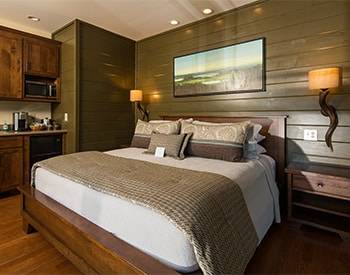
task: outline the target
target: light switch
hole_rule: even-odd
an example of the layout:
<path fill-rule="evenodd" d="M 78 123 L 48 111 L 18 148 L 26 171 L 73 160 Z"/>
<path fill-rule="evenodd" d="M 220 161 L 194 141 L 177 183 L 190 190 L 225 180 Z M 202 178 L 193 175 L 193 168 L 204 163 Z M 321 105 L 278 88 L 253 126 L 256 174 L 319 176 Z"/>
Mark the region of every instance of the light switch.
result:
<path fill-rule="evenodd" d="M 64 121 L 67 122 L 68 122 L 68 113 L 64 113 Z"/>
<path fill-rule="evenodd" d="M 304 132 L 304 140 L 317 141 L 317 130 L 315 129 L 305 129 Z"/>

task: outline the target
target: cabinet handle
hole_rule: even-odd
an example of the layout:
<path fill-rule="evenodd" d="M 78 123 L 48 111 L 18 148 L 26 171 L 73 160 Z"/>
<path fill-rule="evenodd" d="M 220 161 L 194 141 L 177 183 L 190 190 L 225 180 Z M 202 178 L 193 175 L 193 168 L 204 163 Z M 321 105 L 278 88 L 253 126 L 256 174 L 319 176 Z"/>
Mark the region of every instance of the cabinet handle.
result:
<path fill-rule="evenodd" d="M 318 182 L 317 187 L 321 188 L 325 185 L 323 183 L 319 183 Z"/>

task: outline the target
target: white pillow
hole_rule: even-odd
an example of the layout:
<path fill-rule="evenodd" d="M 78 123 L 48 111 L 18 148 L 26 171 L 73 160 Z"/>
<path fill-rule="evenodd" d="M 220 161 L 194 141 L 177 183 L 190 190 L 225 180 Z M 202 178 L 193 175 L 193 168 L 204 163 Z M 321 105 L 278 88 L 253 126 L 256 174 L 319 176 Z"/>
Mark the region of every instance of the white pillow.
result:
<path fill-rule="evenodd" d="M 254 124 L 252 123 L 248 129 L 247 134 L 247 140 L 244 147 L 244 158 L 248 160 L 253 159 L 258 159 L 260 154 L 263 154 L 267 152 L 265 148 L 262 146 L 258 144 L 260 142 L 266 138 L 266 137 L 262 135 L 259 133 L 262 128 L 262 125 L 258 124 Z"/>
<path fill-rule="evenodd" d="M 150 120 L 149 123 L 159 123 L 170 122 L 174 122 L 174 121 L 168 120 Z M 181 122 L 181 121 L 185 121 L 190 123 L 193 122 L 193 118 L 183 119 L 181 118 L 177 120 L 176 121 Z"/>
<path fill-rule="evenodd" d="M 244 144 L 243 155 L 244 159 L 249 160 L 255 159 L 259 159 L 261 154 L 266 153 L 266 149 L 262 146 L 256 143 L 258 142 L 254 141 L 249 141 Z"/>
<path fill-rule="evenodd" d="M 258 155 L 263 154 L 267 152 L 265 148 L 262 146 L 258 144 L 257 144 L 256 148 L 257 152 Z"/>
<path fill-rule="evenodd" d="M 258 143 L 265 139 L 265 136 L 264 136 L 259 133 L 262 128 L 262 125 L 258 124 L 251 123 L 249 127 L 248 128 L 247 132 L 247 136 L 246 138 L 248 142 L 251 141 L 257 141 L 257 143 Z"/>
<path fill-rule="evenodd" d="M 193 124 L 200 125 L 213 125 L 228 126 L 233 125 L 231 124 L 237 124 L 237 122 L 235 123 L 234 122 L 230 123 L 220 123 L 208 122 L 196 120 L 195 121 L 194 119 Z"/>
<path fill-rule="evenodd" d="M 169 120 L 151 120 L 147 122 L 150 123 L 160 123 L 169 122 L 173 122 Z"/>

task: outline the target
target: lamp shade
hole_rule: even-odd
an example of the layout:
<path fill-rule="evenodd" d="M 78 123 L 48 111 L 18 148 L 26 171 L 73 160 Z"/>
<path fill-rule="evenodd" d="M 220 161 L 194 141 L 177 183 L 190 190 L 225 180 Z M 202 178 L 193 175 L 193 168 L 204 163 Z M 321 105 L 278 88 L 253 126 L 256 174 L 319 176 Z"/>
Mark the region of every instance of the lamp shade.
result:
<path fill-rule="evenodd" d="M 130 93 L 130 101 L 133 102 L 138 102 L 142 101 L 143 96 L 142 94 L 142 90 L 131 90 Z"/>
<path fill-rule="evenodd" d="M 335 67 L 336 68 L 329 68 L 314 70 L 310 71 L 308 75 L 309 81 L 309 89 L 313 90 L 314 89 L 326 89 L 339 87 L 340 83 L 340 69 Z"/>

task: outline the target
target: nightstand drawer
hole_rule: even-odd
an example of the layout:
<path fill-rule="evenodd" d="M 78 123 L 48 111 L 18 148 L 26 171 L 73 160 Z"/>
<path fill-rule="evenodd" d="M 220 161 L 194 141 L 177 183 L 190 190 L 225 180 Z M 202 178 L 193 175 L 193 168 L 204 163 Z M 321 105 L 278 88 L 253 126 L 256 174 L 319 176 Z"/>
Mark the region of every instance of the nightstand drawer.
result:
<path fill-rule="evenodd" d="M 350 198 L 350 185 L 349 181 L 334 178 L 330 179 L 326 177 L 319 176 L 303 175 L 293 175 L 293 188 L 305 190 L 320 193 L 343 197 Z"/>

